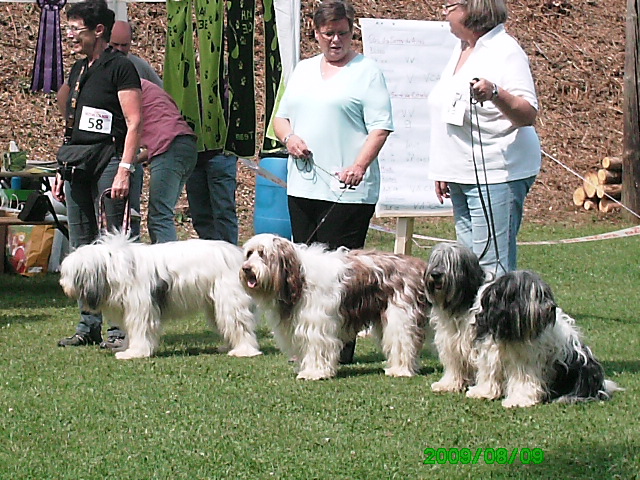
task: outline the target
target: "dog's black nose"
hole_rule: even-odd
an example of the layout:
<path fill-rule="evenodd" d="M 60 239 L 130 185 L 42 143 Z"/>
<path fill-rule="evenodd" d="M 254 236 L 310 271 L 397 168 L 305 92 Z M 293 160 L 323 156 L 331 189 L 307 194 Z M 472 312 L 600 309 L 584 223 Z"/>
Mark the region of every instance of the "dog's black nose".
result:
<path fill-rule="evenodd" d="M 442 271 L 436 270 L 432 270 L 429 275 L 433 279 L 431 280 L 437 281 L 441 280 L 444 274 Z"/>

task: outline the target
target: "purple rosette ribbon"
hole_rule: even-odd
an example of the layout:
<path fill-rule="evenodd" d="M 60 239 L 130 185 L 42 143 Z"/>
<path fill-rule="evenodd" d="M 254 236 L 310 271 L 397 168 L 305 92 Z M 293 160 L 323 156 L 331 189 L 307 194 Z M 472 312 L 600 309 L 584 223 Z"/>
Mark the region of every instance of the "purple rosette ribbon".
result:
<path fill-rule="evenodd" d="M 42 90 L 47 93 L 56 92 L 63 83 L 64 77 L 62 55 L 62 41 L 60 23 L 60 11 L 68 0 L 36 0 L 37 5 L 41 8 L 41 12 L 38 37 L 32 77 L 31 91 Z"/>

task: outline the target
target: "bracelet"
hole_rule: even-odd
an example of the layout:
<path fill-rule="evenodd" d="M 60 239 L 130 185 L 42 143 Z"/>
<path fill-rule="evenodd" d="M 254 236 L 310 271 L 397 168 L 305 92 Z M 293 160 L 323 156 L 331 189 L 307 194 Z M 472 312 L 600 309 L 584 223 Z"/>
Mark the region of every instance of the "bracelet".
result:
<path fill-rule="evenodd" d="M 118 166 L 122 168 L 124 168 L 129 171 L 131 171 L 134 169 L 134 165 L 129 163 L 124 162 L 120 162 Z"/>
<path fill-rule="evenodd" d="M 498 88 L 498 87 L 494 82 L 493 86 L 492 95 L 491 99 L 492 101 L 496 99 L 497 98 L 499 93 Z"/>
<path fill-rule="evenodd" d="M 295 133 L 291 132 L 284 137 L 282 141 L 283 144 L 286 148 L 287 143 L 294 134 Z"/>

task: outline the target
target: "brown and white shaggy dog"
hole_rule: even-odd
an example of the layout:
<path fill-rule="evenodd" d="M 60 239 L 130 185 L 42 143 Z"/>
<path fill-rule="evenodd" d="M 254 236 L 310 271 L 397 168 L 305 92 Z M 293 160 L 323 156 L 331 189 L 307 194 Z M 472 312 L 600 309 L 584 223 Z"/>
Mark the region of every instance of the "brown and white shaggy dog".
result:
<path fill-rule="evenodd" d="M 362 328 L 370 325 L 387 359 L 386 376 L 413 376 L 419 371 L 419 356 L 424 341 L 429 309 L 424 286 L 425 262 L 419 259 L 385 252 L 340 249 L 336 251 L 327 251 L 323 245 L 301 245 L 271 234 L 259 234 L 244 244 L 245 260 L 240 275 L 245 288 L 264 312 L 268 313 L 277 343 L 284 352 L 300 359 L 298 378 L 312 380 L 334 377 L 337 373 L 339 354 L 345 342 L 354 338 Z"/>

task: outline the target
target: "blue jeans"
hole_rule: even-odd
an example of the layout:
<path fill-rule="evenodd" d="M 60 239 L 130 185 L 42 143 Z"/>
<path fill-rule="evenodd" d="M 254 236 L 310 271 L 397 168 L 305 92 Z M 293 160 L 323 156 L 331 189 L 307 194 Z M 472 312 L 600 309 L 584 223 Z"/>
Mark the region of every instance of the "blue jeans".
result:
<path fill-rule="evenodd" d="M 194 227 L 200 238 L 214 240 L 223 240 L 233 244 L 238 244 L 238 226 L 235 201 L 237 156 L 222 153 L 218 153 L 209 158 L 201 156 L 186 185 L 190 211 Z"/>
<path fill-rule="evenodd" d="M 101 193 L 112 185 L 120 160 L 120 156 L 114 156 L 100 176 L 94 181 L 83 183 L 71 183 L 66 181 L 64 187 L 66 201 L 69 232 L 70 248 L 75 249 L 83 245 L 90 244 L 99 237 L 99 201 Z M 107 226 L 110 232 L 113 228 L 121 229 L 124 215 L 124 200 L 118 200 L 107 198 L 105 202 L 105 210 L 107 218 Z M 100 330 L 102 323 L 101 315 L 80 310 L 81 319 L 75 330 L 79 333 L 87 333 L 91 330 Z"/>
<path fill-rule="evenodd" d="M 479 258 L 484 269 L 498 276 L 517 268 L 517 236 L 521 223 L 525 198 L 536 177 L 532 177 L 498 184 L 482 185 L 480 191 L 476 185 L 449 183 L 458 242 L 472 249 Z M 487 218 L 492 219 L 492 224 L 495 228 L 495 240 L 489 230 Z M 486 208 L 486 218 L 479 193 L 481 192 Z"/>
<path fill-rule="evenodd" d="M 197 158 L 197 146 L 195 137 L 187 135 L 182 135 L 175 138 L 167 151 L 152 158 L 150 164 L 149 198 L 148 209 L 148 229 L 150 237 L 152 243 L 162 243 L 177 240 L 177 233 L 174 220 L 175 214 L 175 207 L 185 184 L 196 164 Z"/>

